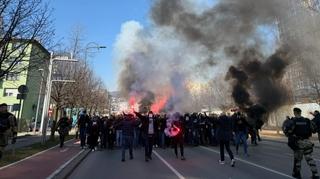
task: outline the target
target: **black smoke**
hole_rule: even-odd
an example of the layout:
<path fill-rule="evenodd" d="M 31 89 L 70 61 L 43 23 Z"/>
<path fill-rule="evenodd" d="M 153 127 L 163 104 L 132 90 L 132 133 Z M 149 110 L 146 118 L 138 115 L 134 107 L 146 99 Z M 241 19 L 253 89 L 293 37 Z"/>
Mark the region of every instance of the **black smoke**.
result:
<path fill-rule="evenodd" d="M 288 101 L 287 90 L 285 86 L 281 82 L 287 66 L 289 65 L 289 58 L 287 50 L 279 50 L 267 59 L 263 59 L 263 56 L 253 49 L 250 49 L 236 55 L 241 55 L 241 60 L 237 66 L 231 66 L 228 71 L 227 80 L 231 81 L 233 85 L 232 92 L 232 97 L 237 105 L 242 111 L 246 112 L 251 122 L 256 123 L 259 121 L 266 119 L 266 116 L 283 105 Z"/>

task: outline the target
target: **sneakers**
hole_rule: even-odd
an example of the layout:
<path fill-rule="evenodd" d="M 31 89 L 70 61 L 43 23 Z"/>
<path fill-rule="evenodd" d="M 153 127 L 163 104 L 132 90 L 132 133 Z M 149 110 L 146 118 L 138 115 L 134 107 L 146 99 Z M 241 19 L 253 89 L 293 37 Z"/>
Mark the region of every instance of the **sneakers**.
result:
<path fill-rule="evenodd" d="M 233 158 L 231 161 L 231 167 L 235 167 L 235 160 Z"/>
<path fill-rule="evenodd" d="M 125 159 L 120 160 L 123 162 L 125 162 Z"/>
<path fill-rule="evenodd" d="M 224 165 L 226 163 L 223 161 L 219 160 L 219 164 Z"/>
<path fill-rule="evenodd" d="M 133 160 L 133 156 L 130 156 L 130 160 Z"/>
<path fill-rule="evenodd" d="M 186 160 L 184 156 L 183 157 L 182 155 L 181 160 Z"/>

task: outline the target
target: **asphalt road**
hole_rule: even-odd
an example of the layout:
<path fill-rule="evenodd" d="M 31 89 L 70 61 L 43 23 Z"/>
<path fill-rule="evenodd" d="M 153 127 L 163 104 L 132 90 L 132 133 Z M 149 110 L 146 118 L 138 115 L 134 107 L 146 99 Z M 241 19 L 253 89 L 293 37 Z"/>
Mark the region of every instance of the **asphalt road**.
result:
<path fill-rule="evenodd" d="M 121 150 L 105 151 L 97 151 L 90 154 L 78 167 L 69 178 L 76 179 L 88 179 L 86 178 L 102 179 L 106 178 L 111 179 L 139 179 L 150 178 L 154 179 L 177 178 L 183 179 L 184 178 L 233 179 L 267 178 L 278 179 L 291 178 L 293 162 L 293 152 L 283 143 L 268 141 L 263 141 L 257 146 L 249 146 L 249 158 L 242 155 L 243 150 L 239 150 L 240 155 L 236 155 L 236 168 L 231 168 L 228 156 L 226 159 L 226 165 L 221 165 L 218 163 L 219 157 L 218 147 L 187 147 L 185 150 L 186 161 L 182 161 L 174 157 L 173 149 L 156 149 L 153 154 L 153 160 L 148 163 L 144 161 L 144 153 L 143 149 L 134 150 L 134 160 L 127 160 L 124 163 L 120 161 L 121 157 Z M 303 161 L 302 174 L 304 178 L 310 178 L 311 173 L 305 161 Z M 315 149 L 314 157 L 317 162 L 318 168 L 320 170 L 320 149 Z M 231 150 L 235 151 L 234 146 Z"/>

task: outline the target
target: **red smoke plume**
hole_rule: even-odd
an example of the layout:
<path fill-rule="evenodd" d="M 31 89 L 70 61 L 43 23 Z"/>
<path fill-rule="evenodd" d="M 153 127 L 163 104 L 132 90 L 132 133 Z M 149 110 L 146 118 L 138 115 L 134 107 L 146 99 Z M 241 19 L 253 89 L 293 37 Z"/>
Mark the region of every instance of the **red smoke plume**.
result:
<path fill-rule="evenodd" d="M 161 97 L 157 97 L 156 101 L 154 101 L 156 102 L 152 104 L 150 109 L 155 113 L 158 113 L 165 107 L 168 100 L 168 96 L 165 96 Z"/>

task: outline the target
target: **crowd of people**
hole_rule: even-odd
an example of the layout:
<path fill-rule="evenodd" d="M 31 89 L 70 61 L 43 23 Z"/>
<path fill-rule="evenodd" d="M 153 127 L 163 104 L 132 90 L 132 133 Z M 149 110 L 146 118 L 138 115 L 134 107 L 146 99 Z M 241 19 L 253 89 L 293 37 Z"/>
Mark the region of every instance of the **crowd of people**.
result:
<path fill-rule="evenodd" d="M 231 167 L 235 167 L 235 157 L 230 147 L 230 143 L 235 144 L 236 153 L 238 156 L 240 144 L 243 146 L 243 152 L 244 156 L 248 157 L 248 146 L 247 142 L 250 135 L 252 145 L 258 145 L 258 141 L 261 140 L 259 134 L 262 124 L 259 120 L 250 119 L 244 114 L 240 112 L 236 112 L 232 114 L 223 113 L 219 115 L 202 113 L 182 114 L 178 113 L 162 114 L 155 114 L 151 111 L 143 114 L 135 111 L 129 114 L 113 115 L 109 117 L 89 116 L 85 110 L 81 110 L 77 122 L 77 131 L 82 148 L 88 148 L 94 152 L 97 148 L 113 150 L 115 147 L 122 148 L 121 161 L 126 162 L 125 153 L 128 148 L 130 161 L 134 158 L 133 149 L 136 148 L 144 147 L 145 151 L 145 162 L 152 160 L 153 147 L 166 148 L 173 148 L 175 156 L 182 160 L 186 160 L 184 153 L 184 145 L 196 146 L 201 145 L 207 145 L 220 146 L 220 158 L 219 163 L 224 165 L 225 161 L 224 149 L 229 153 Z M 301 178 L 301 162 L 304 155 L 312 173 L 312 178 L 319 179 L 316 163 L 312 156 L 314 144 L 310 139 L 313 133 L 318 133 L 320 142 L 320 112 L 316 111 L 311 114 L 315 117 L 311 120 L 301 115 L 302 111 L 298 108 L 293 108 L 294 117 L 289 117 L 284 121 L 282 129 L 284 133 L 288 138 L 288 146 L 294 151 L 294 163 L 292 176 L 295 178 Z M 0 160 L 4 149 L 8 144 L 8 138 L 12 135 L 12 143 L 15 143 L 17 134 L 17 124 L 15 116 L 8 112 L 6 104 L 0 104 Z M 63 147 L 65 137 L 68 133 L 71 127 L 71 122 L 64 111 L 62 118 L 58 121 L 57 128 L 60 135 L 60 147 Z M 177 153 L 180 148 L 180 155 Z"/>
<path fill-rule="evenodd" d="M 223 113 L 219 115 L 215 114 L 198 113 L 186 114 L 175 113 L 171 114 L 154 114 L 151 110 L 147 113 L 143 114 L 136 112 L 129 114 L 112 115 L 108 117 L 99 117 L 97 116 L 89 117 L 85 110 L 80 113 L 78 120 L 78 130 L 82 148 L 87 147 L 93 151 L 98 148 L 105 149 L 112 149 L 118 147 L 123 149 L 122 161 L 125 161 L 125 157 L 124 150 L 129 148 L 130 159 L 133 159 L 133 148 L 145 147 L 145 161 L 152 160 L 152 151 L 153 147 L 160 148 L 173 148 L 175 156 L 185 161 L 184 150 L 184 145 L 194 146 L 203 145 L 210 145 L 214 146 L 221 145 L 225 146 L 229 154 L 230 142 L 236 146 L 236 154 L 239 154 L 239 146 L 242 145 L 244 149 L 244 155 L 248 157 L 248 149 L 247 140 L 250 136 L 252 145 L 258 145 L 258 141 L 261 140 L 258 132 L 261 127 L 255 124 L 249 124 L 245 115 L 239 112 L 230 115 Z M 224 163 L 224 155 L 221 155 L 221 163 Z M 226 121 L 230 119 L 230 124 Z M 180 157 L 178 154 L 180 151 Z"/>

